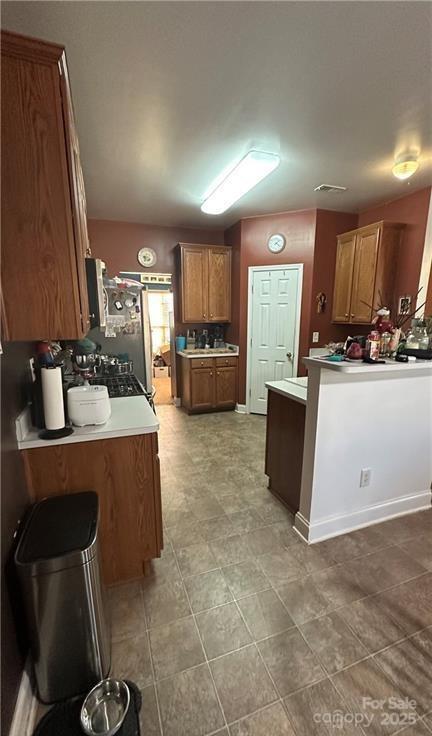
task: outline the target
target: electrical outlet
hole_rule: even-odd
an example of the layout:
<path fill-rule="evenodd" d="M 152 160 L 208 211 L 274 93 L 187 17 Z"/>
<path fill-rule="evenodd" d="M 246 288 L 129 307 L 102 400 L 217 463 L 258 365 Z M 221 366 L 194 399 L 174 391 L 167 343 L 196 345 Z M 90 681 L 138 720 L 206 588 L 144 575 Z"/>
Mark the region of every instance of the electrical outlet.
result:
<path fill-rule="evenodd" d="M 365 487 L 370 485 L 371 477 L 371 468 L 365 468 L 361 470 L 360 479 L 360 487 Z"/>
<path fill-rule="evenodd" d="M 319 341 L 319 332 L 313 332 L 312 338 L 312 342 L 314 343 L 318 343 Z"/>

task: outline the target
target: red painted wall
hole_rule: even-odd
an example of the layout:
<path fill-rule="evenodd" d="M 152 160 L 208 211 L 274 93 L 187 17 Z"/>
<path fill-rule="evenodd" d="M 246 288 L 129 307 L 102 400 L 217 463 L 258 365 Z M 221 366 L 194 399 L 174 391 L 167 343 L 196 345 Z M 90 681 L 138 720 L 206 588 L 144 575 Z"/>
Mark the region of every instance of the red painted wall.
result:
<path fill-rule="evenodd" d="M 226 233 L 226 239 L 231 236 L 236 265 L 233 272 L 233 291 L 238 290 L 233 302 L 238 306 L 233 311 L 233 326 L 228 334 L 230 340 L 239 344 L 240 351 L 239 362 L 239 403 L 244 404 L 246 400 L 247 313 L 248 305 L 248 267 L 255 266 L 300 263 L 304 264 L 300 338 L 300 356 L 308 353 L 308 338 L 310 314 L 316 214 L 315 210 L 303 210 L 244 219 Z M 286 236 L 287 246 L 281 254 L 273 255 L 267 250 L 267 242 L 270 234 L 281 231 Z M 304 368 L 299 366 L 299 373 L 304 375 Z"/>
<path fill-rule="evenodd" d="M 337 236 L 343 233 L 356 228 L 358 215 L 351 213 L 344 213 L 326 210 L 317 210 L 315 247 L 314 254 L 312 292 L 311 316 L 308 347 L 318 347 L 326 345 L 330 341 L 344 341 L 349 334 L 362 334 L 362 329 L 357 326 L 336 325 L 331 322 L 337 243 Z M 327 300 L 324 312 L 317 314 L 317 308 L 316 297 L 319 292 L 325 292 Z M 319 343 L 312 344 L 312 333 L 315 331 L 319 332 Z"/>
<path fill-rule="evenodd" d="M 358 227 L 382 220 L 406 223 L 398 261 L 398 268 L 395 285 L 395 292 L 396 298 L 405 294 L 414 295 L 417 291 L 421 268 L 430 198 L 431 194 L 431 186 L 403 197 L 369 208 L 359 214 Z"/>

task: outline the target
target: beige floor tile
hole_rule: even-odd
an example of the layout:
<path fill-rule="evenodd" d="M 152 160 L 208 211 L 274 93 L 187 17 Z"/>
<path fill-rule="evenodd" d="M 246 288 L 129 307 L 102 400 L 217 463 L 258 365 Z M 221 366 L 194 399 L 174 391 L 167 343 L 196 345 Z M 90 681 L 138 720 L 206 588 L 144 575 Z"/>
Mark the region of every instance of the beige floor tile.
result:
<path fill-rule="evenodd" d="M 338 613 L 355 633 L 371 654 L 405 637 L 405 633 L 398 623 L 392 619 L 380 604 L 378 596 L 373 596 L 354 602 L 338 610 Z"/>
<path fill-rule="evenodd" d="M 110 605 L 112 637 L 113 641 L 132 637 L 144 633 L 146 626 L 142 592 L 140 583 L 126 583 L 128 584 L 118 585 L 108 589 L 108 597 Z"/>
<path fill-rule="evenodd" d="M 143 688 L 153 683 L 153 678 L 147 632 L 143 635 L 121 640 L 113 643 L 111 657 L 111 672 L 113 677 L 117 679 L 127 679 L 133 681 L 139 688 Z"/>
<path fill-rule="evenodd" d="M 273 590 L 267 590 L 241 599 L 237 602 L 247 625 L 255 640 L 259 639 L 282 632 L 295 625 L 293 620 Z"/>
<path fill-rule="evenodd" d="M 218 701 L 208 666 L 205 664 L 183 672 L 157 683 L 157 686 L 164 736 L 203 736 L 224 727 L 224 719 Z"/>
<path fill-rule="evenodd" d="M 301 626 L 301 630 L 307 642 L 329 674 L 333 674 L 339 670 L 367 656 L 368 652 L 340 617 L 335 612 L 306 623 Z"/>
<path fill-rule="evenodd" d="M 413 725 L 403 729 L 403 730 L 397 732 L 397 736 L 430 736 L 431 732 L 427 725 L 424 721 L 418 721 Z"/>
<path fill-rule="evenodd" d="M 246 509 L 249 507 L 247 501 L 242 494 L 238 493 L 232 493 L 225 495 L 218 495 L 219 502 L 222 507 L 225 514 L 230 515 Z"/>
<path fill-rule="evenodd" d="M 190 614 L 191 612 L 186 593 L 183 585 L 181 581 L 177 581 L 160 584 L 154 584 L 151 580 L 147 580 L 143 592 L 144 606 L 146 615 L 147 625 L 150 628 L 182 618 Z"/>
<path fill-rule="evenodd" d="M 421 536 L 399 545 L 403 550 L 407 554 L 421 564 L 426 569 L 432 571 L 432 531 L 429 536 Z"/>
<path fill-rule="evenodd" d="M 232 565 L 222 568 L 222 573 L 235 599 L 240 598 L 253 593 L 270 588 L 270 584 L 258 566 L 252 559 L 238 564 Z"/>
<path fill-rule="evenodd" d="M 255 647 L 251 645 L 240 650 L 211 661 L 210 665 L 216 686 L 227 721 L 229 723 L 250 714 L 277 699 L 277 694 Z"/>
<path fill-rule="evenodd" d="M 265 523 L 253 507 L 249 507 L 233 513 L 229 514 L 230 521 L 238 532 L 248 532 L 265 526 Z"/>
<path fill-rule="evenodd" d="M 357 530 L 353 532 L 332 538 L 320 544 L 327 548 L 330 554 L 336 562 L 346 562 L 354 558 L 365 555 L 373 551 L 383 547 L 388 546 L 389 542 L 379 531 L 377 526 L 372 526 L 367 528 Z"/>
<path fill-rule="evenodd" d="M 168 624 L 156 627 L 149 632 L 150 643 L 156 679 L 164 678 L 204 662 L 205 658 L 193 617 L 188 617 Z"/>
<path fill-rule="evenodd" d="M 420 575 L 425 572 L 425 568 L 398 547 L 388 547 L 346 563 L 346 568 L 358 581 L 367 594 L 375 593 Z"/>
<path fill-rule="evenodd" d="M 230 602 L 232 599 L 232 595 L 220 570 L 214 570 L 199 575 L 186 578 L 184 582 L 188 595 L 193 612 L 199 612 L 208 609 Z"/>
<path fill-rule="evenodd" d="M 210 495 L 207 495 L 200 498 L 195 498 L 191 504 L 191 510 L 194 516 L 199 520 L 205 520 L 220 516 L 224 514 L 224 509 L 216 498 Z"/>
<path fill-rule="evenodd" d="M 249 559 L 250 557 L 250 552 L 243 535 L 236 534 L 231 536 L 220 539 L 214 540 L 210 543 L 210 547 L 218 564 L 222 567 L 232 564 L 236 564 Z"/>
<path fill-rule="evenodd" d="M 225 514 L 204 520 L 201 523 L 201 534 L 206 541 L 210 541 L 216 539 L 229 536 L 235 534 L 236 530 L 227 516 Z"/>
<path fill-rule="evenodd" d="M 251 639 L 250 635 L 237 608 L 236 604 L 230 603 L 199 614 L 195 617 L 197 622 L 203 642 L 205 650 L 208 660 L 236 650 L 250 643 Z"/>
<path fill-rule="evenodd" d="M 157 705 L 155 689 L 153 685 L 151 685 L 141 690 L 142 704 L 140 714 L 140 728 L 143 736 L 160 736 L 161 732 Z"/>
<path fill-rule="evenodd" d="M 169 539 L 175 550 L 180 549 L 195 544 L 205 542 L 200 531 L 200 522 L 192 518 L 188 518 L 187 520 L 173 527 L 169 527 L 168 532 Z"/>
<path fill-rule="evenodd" d="M 324 678 L 326 675 L 317 658 L 305 641 L 298 629 L 292 629 L 259 642 L 257 646 L 269 670 L 281 697 L 284 697 L 297 690 Z"/>
<path fill-rule="evenodd" d="M 299 625 L 326 613 L 333 607 L 322 592 L 320 586 L 316 585 L 312 576 L 307 576 L 293 581 L 277 589 L 278 594 L 296 624 Z"/>
<path fill-rule="evenodd" d="M 365 732 L 371 736 L 381 736 L 397 732 L 405 724 L 399 719 L 395 720 L 395 709 L 392 705 L 395 699 L 402 701 L 406 696 L 383 672 L 371 658 L 358 663 L 334 675 L 332 679 L 335 686 L 346 702 L 348 712 L 363 714 L 373 719 Z M 403 718 L 416 712 L 410 706 L 403 710 Z M 378 700 L 382 702 L 382 706 L 378 707 L 373 703 Z"/>
<path fill-rule="evenodd" d="M 230 730 L 231 736 L 296 736 L 288 719 L 287 714 L 282 704 L 280 702 L 272 705 L 259 712 L 231 725 Z"/>
<path fill-rule="evenodd" d="M 339 564 L 319 572 L 312 575 L 312 580 L 317 589 L 325 598 L 331 608 L 337 607 L 359 599 L 366 596 L 366 594 L 355 575 L 345 565 Z"/>
<path fill-rule="evenodd" d="M 181 573 L 184 577 L 199 574 L 219 567 L 207 541 L 202 543 L 191 545 L 181 549 L 176 550 L 177 559 Z"/>
<path fill-rule="evenodd" d="M 413 635 L 412 637 L 392 646 L 375 656 L 375 660 L 398 688 L 417 703 L 416 710 L 423 715 L 429 713 L 432 709 L 432 628 Z"/>
<path fill-rule="evenodd" d="M 269 579 L 270 583 L 275 587 L 281 586 L 289 582 L 294 579 L 301 577 L 304 572 L 301 565 L 291 552 L 298 545 L 293 545 L 291 548 L 262 555 L 256 559 L 265 576 Z"/>
<path fill-rule="evenodd" d="M 407 634 L 411 634 L 432 624 L 432 573 L 427 574 L 408 582 L 402 584 L 377 595 L 376 599 L 387 615 L 393 619 Z"/>
<path fill-rule="evenodd" d="M 325 679 L 287 697 L 284 701 L 290 719 L 295 729 L 296 736 L 325 736 L 341 734 L 345 736 L 364 736 L 364 732 L 348 722 L 340 723 L 340 717 L 351 714 L 343 700 L 329 679 Z"/>
<path fill-rule="evenodd" d="M 318 544 L 314 545 L 309 545 L 302 543 L 291 547 L 289 550 L 290 554 L 296 559 L 305 574 L 310 574 L 333 566 L 335 563 L 327 549 L 322 547 Z"/>
<path fill-rule="evenodd" d="M 432 510 L 428 510 L 409 514 L 392 519 L 377 526 L 378 531 L 391 543 L 399 543 L 407 541 L 423 534 L 432 533 Z"/>

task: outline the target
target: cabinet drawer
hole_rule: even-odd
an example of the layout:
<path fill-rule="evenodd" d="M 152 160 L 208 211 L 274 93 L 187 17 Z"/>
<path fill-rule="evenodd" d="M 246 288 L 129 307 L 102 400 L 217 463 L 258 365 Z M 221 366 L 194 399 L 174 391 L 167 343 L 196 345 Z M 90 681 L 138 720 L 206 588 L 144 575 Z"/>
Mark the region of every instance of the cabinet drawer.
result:
<path fill-rule="evenodd" d="M 194 368 L 212 368 L 214 367 L 213 358 L 194 358 L 190 360 L 192 370 Z"/>
<path fill-rule="evenodd" d="M 238 357 L 236 356 L 228 356 L 226 357 L 220 357 L 216 358 L 216 365 L 217 367 L 221 367 L 228 366 L 233 367 L 237 366 Z"/>

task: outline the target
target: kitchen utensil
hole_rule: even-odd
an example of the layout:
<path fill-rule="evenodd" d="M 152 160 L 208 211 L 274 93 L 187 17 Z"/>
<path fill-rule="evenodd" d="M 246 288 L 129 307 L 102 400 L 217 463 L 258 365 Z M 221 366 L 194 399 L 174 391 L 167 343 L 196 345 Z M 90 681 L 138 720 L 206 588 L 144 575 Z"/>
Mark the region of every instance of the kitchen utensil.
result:
<path fill-rule="evenodd" d="M 128 685 L 123 681 L 110 678 L 101 681 L 90 691 L 83 703 L 80 716 L 81 726 L 86 736 L 114 736 L 119 730 L 126 716 L 130 702 L 130 691 Z"/>

